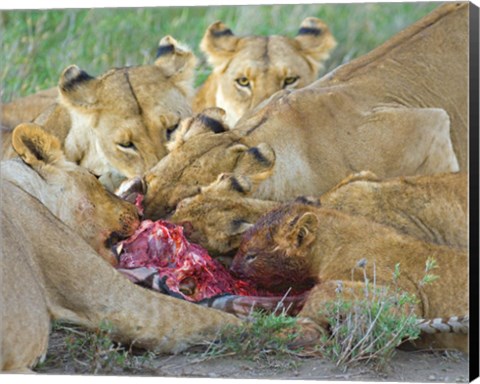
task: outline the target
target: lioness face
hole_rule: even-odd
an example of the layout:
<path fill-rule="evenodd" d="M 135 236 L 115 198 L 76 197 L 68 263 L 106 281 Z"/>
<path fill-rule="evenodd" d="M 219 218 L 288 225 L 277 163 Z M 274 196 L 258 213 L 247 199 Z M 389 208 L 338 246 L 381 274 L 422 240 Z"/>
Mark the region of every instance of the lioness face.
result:
<path fill-rule="evenodd" d="M 147 186 L 147 192 L 145 198 L 145 217 L 153 219 L 158 219 L 173 211 L 178 203 L 185 198 L 193 196 L 199 193 L 202 186 L 207 186 L 216 179 L 217 175 L 227 172 L 234 172 L 238 162 L 248 155 L 249 147 L 241 143 L 238 137 L 231 131 L 218 134 L 212 132 L 200 134 L 193 140 L 185 142 L 182 146 L 171 152 L 165 157 L 153 168 L 147 172 L 144 178 Z"/>
<path fill-rule="evenodd" d="M 133 234 L 139 223 L 137 208 L 132 204 L 122 200 L 105 189 L 93 174 L 84 168 L 66 160 L 60 148 L 60 143 L 56 138 L 42 130 L 37 124 L 21 124 L 14 130 L 12 140 L 13 146 L 23 161 L 13 161 L 5 164 L 1 171 L 6 178 L 12 177 L 16 184 L 41 201 L 52 213 L 78 233 L 106 260 L 112 264 L 116 264 L 116 259 L 111 249 L 116 242 Z"/>
<path fill-rule="evenodd" d="M 156 62 L 152 65 L 114 69 L 96 79 L 75 66 L 68 67 L 63 73 L 59 83 L 60 103 L 66 107 L 70 114 L 72 126 L 65 142 L 65 147 L 68 158 L 87 168 L 96 175 L 117 174 L 127 178 L 141 175 L 158 162 L 167 152 L 166 145 L 172 133 L 176 128 L 180 119 L 191 114 L 190 100 L 193 90 L 192 84 L 195 59 L 192 53 L 183 49 L 171 38 L 167 37 L 161 41 Z"/>
<path fill-rule="evenodd" d="M 242 237 L 240 247 L 232 263 L 231 270 L 239 276 L 250 280 L 259 287 L 275 291 L 284 291 L 289 288 L 296 290 L 302 290 L 310 288 L 314 285 L 316 276 L 312 273 L 311 262 L 311 246 L 314 239 L 314 232 L 311 224 L 312 218 L 309 207 L 298 204 L 288 204 L 279 207 L 261 217 L 256 224 L 247 231 Z"/>
<path fill-rule="evenodd" d="M 114 170 L 128 177 L 140 175 L 157 163 L 167 152 L 166 145 L 170 135 L 175 129 L 180 119 L 188 116 L 191 112 L 187 98 L 175 85 L 165 79 L 156 67 L 152 66 L 117 70 L 108 77 L 99 97 L 99 111 L 94 128 L 97 132 L 98 143 L 103 157 L 103 161 L 106 165 L 102 173 Z M 113 104 L 111 97 L 110 82 L 123 88 L 121 94 L 116 97 Z"/>
<path fill-rule="evenodd" d="M 316 80 L 317 73 L 300 54 L 287 38 L 276 36 L 270 37 L 254 37 L 242 39 L 233 57 L 227 67 L 218 72 L 218 86 L 216 94 L 216 105 L 227 111 L 227 123 L 233 127 L 244 114 L 275 93 L 283 89 L 291 89 L 303 87 Z"/>
<path fill-rule="evenodd" d="M 272 36 L 264 37 L 260 36 L 236 37 L 229 28 L 220 22 L 212 24 L 207 31 L 200 46 L 214 68 L 212 76 L 216 81 L 211 83 L 216 85 L 215 98 L 216 106 L 224 109 L 227 113 L 227 123 L 233 127 L 240 117 L 276 92 L 285 89 L 292 89 L 306 86 L 316 79 L 323 63 L 329 56 L 336 43 L 326 24 L 315 18 L 306 18 L 302 24 L 296 38 L 292 38 L 281 36 Z"/>

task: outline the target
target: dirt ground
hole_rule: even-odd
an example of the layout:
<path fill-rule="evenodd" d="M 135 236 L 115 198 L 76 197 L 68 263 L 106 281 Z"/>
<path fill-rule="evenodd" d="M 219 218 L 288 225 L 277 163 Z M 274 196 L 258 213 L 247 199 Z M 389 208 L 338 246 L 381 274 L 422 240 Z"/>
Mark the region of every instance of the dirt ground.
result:
<path fill-rule="evenodd" d="M 233 356 L 206 358 L 202 351 L 195 350 L 179 355 L 156 356 L 148 360 L 148 365 L 127 368 L 123 365 L 115 365 L 108 370 L 100 369 L 97 374 L 104 375 L 141 376 L 182 377 L 249 379 L 274 379 L 340 381 L 446 382 L 454 383 L 468 382 L 468 356 L 458 352 L 397 351 L 392 361 L 384 371 L 378 372 L 364 365 L 345 369 L 337 367 L 328 360 L 317 357 L 302 357 L 294 356 L 270 357 L 266 360 L 256 361 L 253 356 L 249 358 L 240 358 Z M 40 374 L 63 375 L 91 374 L 91 360 L 89 365 L 80 359 L 75 359 L 65 351 L 65 335 L 57 331 L 52 334 L 46 362 L 35 370 Z"/>
<path fill-rule="evenodd" d="M 270 362 L 270 366 L 266 367 L 254 362 L 246 360 L 240 360 L 234 357 L 227 357 L 193 363 L 194 359 L 184 356 L 167 357 L 158 359 L 159 374 L 163 376 L 221 378 L 289 379 L 302 380 L 312 380 L 381 381 L 436 382 L 468 382 L 468 359 L 463 355 L 457 353 L 453 354 L 398 351 L 393 363 L 385 373 L 374 372 L 366 367 L 351 368 L 346 371 L 336 367 L 331 363 L 321 358 L 304 358 L 292 357 L 291 362 L 287 364 L 281 360 Z"/>

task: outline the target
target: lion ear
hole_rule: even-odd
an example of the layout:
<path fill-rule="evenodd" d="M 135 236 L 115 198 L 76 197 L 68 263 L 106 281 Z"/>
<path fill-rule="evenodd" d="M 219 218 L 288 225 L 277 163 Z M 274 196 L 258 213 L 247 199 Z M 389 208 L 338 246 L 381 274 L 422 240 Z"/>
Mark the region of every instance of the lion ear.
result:
<path fill-rule="evenodd" d="M 194 74 L 194 70 L 196 63 L 196 57 L 187 47 L 180 45 L 172 36 L 166 36 L 160 40 L 157 52 L 156 59 L 154 64 L 159 67 L 167 78 L 174 77 L 179 80 L 187 80 L 193 82 Z"/>
<path fill-rule="evenodd" d="M 223 195 L 229 193 L 233 193 L 238 194 L 243 196 L 247 196 L 251 194 L 253 190 L 253 186 L 250 180 L 247 176 L 241 175 L 237 175 L 230 173 L 223 173 L 218 176 L 216 180 L 209 185 L 201 188 L 201 193 L 210 194 L 215 193 L 219 193 Z"/>
<path fill-rule="evenodd" d="M 183 140 L 186 141 L 192 137 L 204 133 L 212 133 L 217 134 L 225 132 L 230 130 L 229 126 L 225 123 L 226 114 L 224 110 L 216 107 L 212 107 L 204 110 L 193 118 L 188 126 L 184 131 Z"/>
<path fill-rule="evenodd" d="M 24 123 L 15 128 L 12 135 L 12 145 L 14 149 L 22 159 L 26 163 L 35 168 L 41 167 L 45 165 L 54 163 L 65 158 L 61 148 L 61 144 L 57 138 L 43 130 L 39 125 L 31 123 Z"/>
<path fill-rule="evenodd" d="M 312 212 L 306 212 L 294 223 L 293 228 L 287 236 L 288 239 L 299 248 L 309 246 L 315 239 L 318 226 L 318 217 Z"/>
<path fill-rule="evenodd" d="M 275 154 L 271 146 L 265 143 L 260 143 L 258 146 L 249 148 L 245 151 L 239 160 L 234 170 L 234 174 L 248 176 L 253 183 L 256 184 L 271 176 L 272 175 L 276 159 Z"/>
<path fill-rule="evenodd" d="M 221 21 L 217 21 L 208 27 L 201 41 L 200 46 L 201 50 L 207 55 L 207 59 L 210 64 L 215 67 L 221 66 L 223 64 L 233 55 L 237 47 L 237 44 L 240 38 L 234 35 L 231 29 L 222 22 Z"/>
<path fill-rule="evenodd" d="M 326 23 L 319 19 L 314 17 L 307 17 L 301 24 L 296 37 L 295 40 L 299 43 L 301 51 L 312 67 L 317 71 L 321 69 L 322 62 L 328 59 L 330 55 L 330 53 L 337 44 Z"/>
<path fill-rule="evenodd" d="M 75 65 L 71 65 L 62 72 L 58 85 L 59 92 L 62 99 L 67 101 L 74 105 L 83 106 L 88 107 L 96 102 L 96 90 L 97 80 L 86 72 Z"/>
<path fill-rule="evenodd" d="M 254 226 L 254 224 L 242 219 L 234 219 L 236 220 L 232 220 L 229 226 L 227 226 L 226 231 L 230 236 L 239 235 L 243 234 L 244 233 Z"/>
<path fill-rule="evenodd" d="M 167 143 L 167 147 L 170 152 L 178 148 L 193 137 L 205 133 L 212 133 L 217 134 L 230 130 L 229 126 L 225 123 L 226 114 L 224 110 L 216 107 L 212 107 L 204 110 L 200 113 L 193 117 L 189 117 L 181 120 L 176 130 Z"/>
<path fill-rule="evenodd" d="M 294 202 L 300 204 L 315 206 L 320 207 L 321 205 L 321 201 L 319 197 L 309 196 L 299 196 L 295 198 Z"/>

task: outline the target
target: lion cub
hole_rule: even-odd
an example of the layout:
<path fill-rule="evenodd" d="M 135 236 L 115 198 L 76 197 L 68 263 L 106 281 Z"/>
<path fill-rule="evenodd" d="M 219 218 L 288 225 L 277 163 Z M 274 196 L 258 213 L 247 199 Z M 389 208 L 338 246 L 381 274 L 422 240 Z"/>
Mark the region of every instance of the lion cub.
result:
<path fill-rule="evenodd" d="M 332 49 L 336 46 L 336 42 L 327 25 L 319 19 L 312 17 L 308 17 L 301 23 L 298 35 L 294 38 L 273 35 L 269 36 L 253 36 L 239 37 L 234 35 L 231 29 L 219 21 L 212 24 L 205 33 L 200 45 L 214 71 L 198 91 L 193 104 L 193 110 L 197 113 L 208 107 L 216 106 L 224 109 L 227 113 L 226 122 L 232 127 L 244 114 L 275 93 L 283 89 L 301 88 L 311 83 L 316 79 L 324 61 L 328 59 Z"/>
<path fill-rule="evenodd" d="M 418 300 L 414 312 L 423 319 L 444 318 L 468 314 L 468 260 L 466 250 L 432 244 L 401 234 L 395 230 L 359 216 L 350 215 L 334 210 L 297 202 L 283 205 L 263 216 L 243 237 L 240 248 L 233 261 L 232 270 L 241 277 L 250 279 L 260 287 L 283 291 L 290 287 L 298 289 L 307 289 L 315 285 L 299 315 L 313 320 L 324 327 L 328 327 L 327 320 L 320 310 L 340 292 L 348 299 L 363 295 L 365 274 L 371 283 L 375 279 L 377 287 L 391 285 L 396 264 L 400 265 L 400 275 L 397 284 L 400 289 L 415 295 Z M 431 347 L 468 349 L 466 335 L 450 335 L 433 336 L 427 342 Z M 440 278 L 427 285 L 419 284 L 425 273 L 425 266 L 428 258 L 433 258 L 439 266 L 433 272 Z"/>

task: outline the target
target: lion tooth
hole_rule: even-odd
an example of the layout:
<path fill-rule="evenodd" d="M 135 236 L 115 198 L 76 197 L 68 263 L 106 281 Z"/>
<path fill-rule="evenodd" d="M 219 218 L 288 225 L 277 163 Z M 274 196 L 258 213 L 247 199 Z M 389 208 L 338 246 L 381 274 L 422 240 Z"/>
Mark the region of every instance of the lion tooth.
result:
<path fill-rule="evenodd" d="M 117 255 L 120 255 L 121 251 L 122 253 L 123 247 L 123 243 L 120 243 L 117 247 L 116 249 Z"/>

